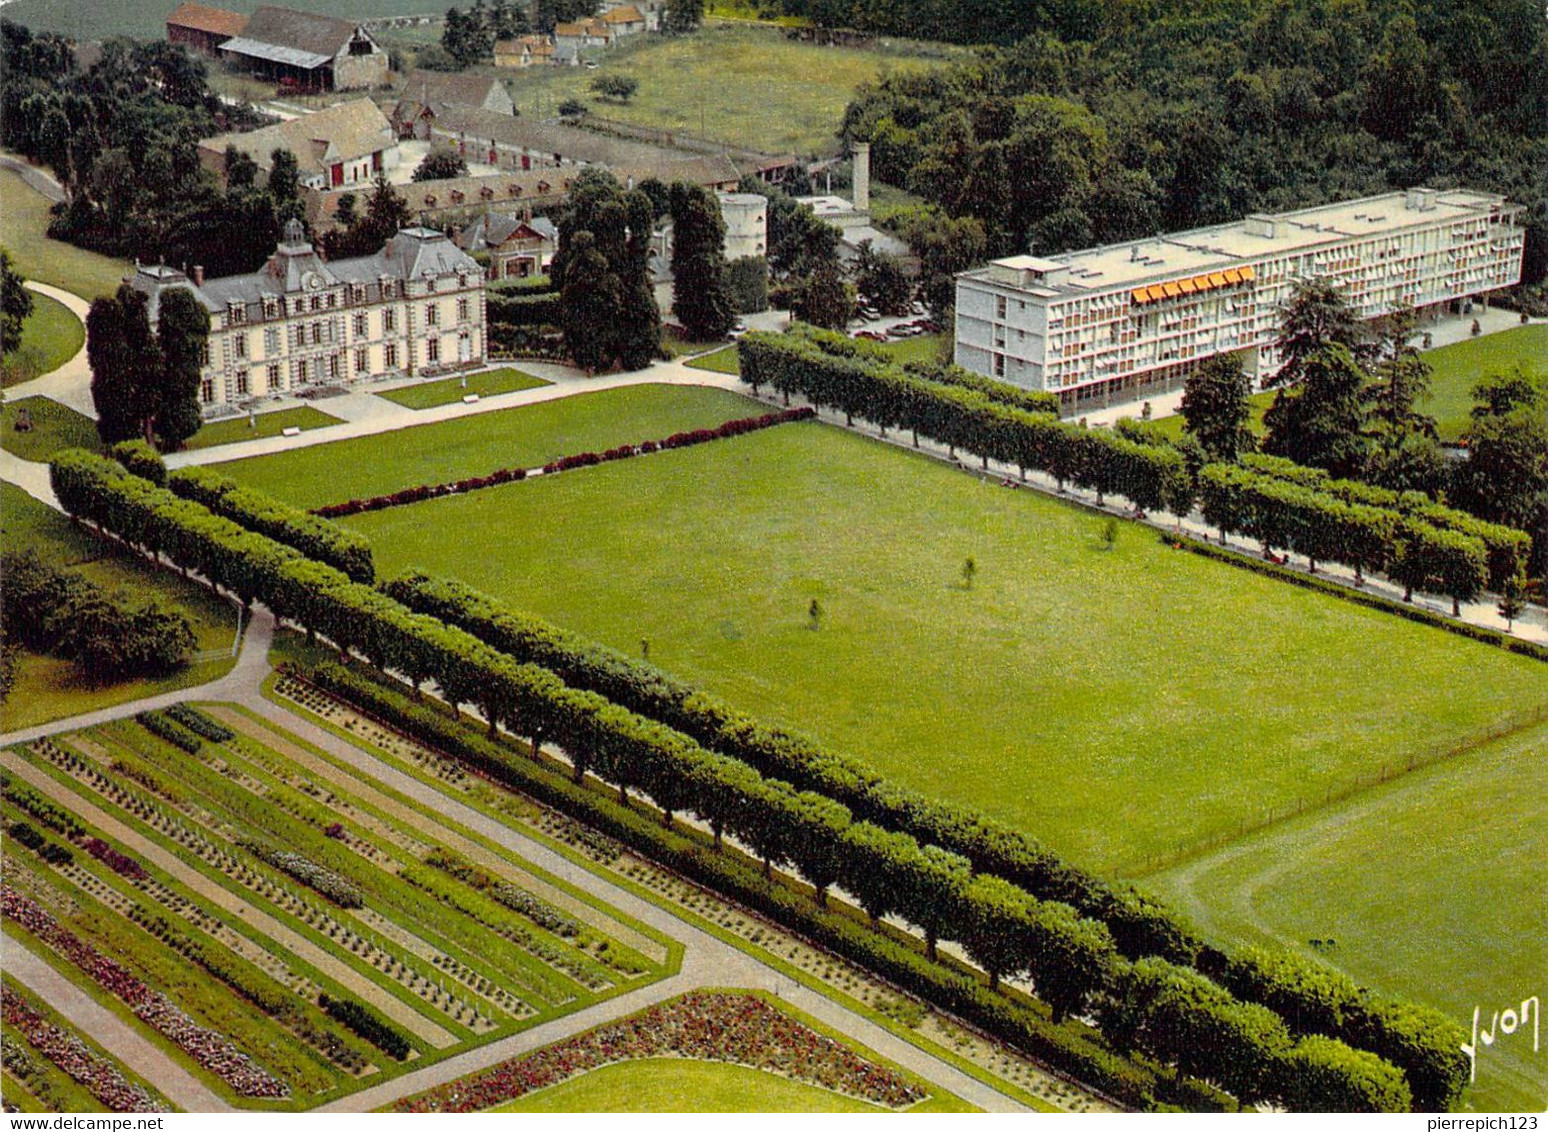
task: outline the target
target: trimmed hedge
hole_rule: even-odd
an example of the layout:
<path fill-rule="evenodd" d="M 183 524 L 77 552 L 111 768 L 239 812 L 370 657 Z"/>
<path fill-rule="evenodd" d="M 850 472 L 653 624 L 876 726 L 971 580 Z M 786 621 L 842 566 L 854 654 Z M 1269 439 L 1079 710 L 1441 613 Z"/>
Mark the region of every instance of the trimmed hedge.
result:
<path fill-rule="evenodd" d="M 166 486 L 168 475 L 166 466 L 160 454 L 144 440 L 129 440 L 114 444 L 108 450 L 108 454 L 124 466 L 127 471 L 159 486 Z"/>
<path fill-rule="evenodd" d="M 165 715 L 207 740 L 219 743 L 227 742 L 234 738 L 234 733 L 228 728 L 186 704 L 178 703 L 163 709 Z"/>
<path fill-rule="evenodd" d="M 324 1012 L 360 1037 L 381 1049 L 396 1060 L 401 1061 L 408 1057 L 413 1048 L 407 1037 L 365 1005 L 354 1000 L 334 998 L 322 992 L 319 996 L 319 1005 Z"/>
<path fill-rule="evenodd" d="M 167 486 L 175 495 L 195 502 L 224 517 L 297 550 L 308 557 L 330 564 L 356 582 L 371 583 L 375 576 L 371 545 L 364 536 L 340 527 L 315 514 L 294 508 L 264 493 L 244 487 L 211 468 L 192 466 L 179 469 L 168 478 Z"/>
<path fill-rule="evenodd" d="M 486 292 L 486 316 L 489 323 L 517 327 L 557 326 L 561 324 L 560 296 L 558 292 L 550 291 L 527 293 L 504 294 L 492 290 Z"/>

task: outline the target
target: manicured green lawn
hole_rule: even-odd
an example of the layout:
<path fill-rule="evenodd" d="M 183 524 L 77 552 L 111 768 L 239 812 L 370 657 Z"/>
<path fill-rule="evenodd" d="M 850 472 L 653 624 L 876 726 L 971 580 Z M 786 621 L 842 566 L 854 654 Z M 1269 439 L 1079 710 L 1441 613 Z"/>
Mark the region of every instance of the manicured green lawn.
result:
<path fill-rule="evenodd" d="M 559 456 L 665 437 L 677 431 L 707 427 L 765 411 L 759 403 L 724 391 L 694 387 L 648 385 L 619 388 L 290 452 L 223 464 L 224 473 L 299 506 L 308 507 L 488 473 L 501 467 L 537 467 Z"/>
<path fill-rule="evenodd" d="M 913 337 L 887 341 L 882 347 L 898 364 L 916 361 L 925 362 L 935 362 L 950 359 L 950 346 L 948 336 L 943 333 L 918 335 Z"/>
<path fill-rule="evenodd" d="M 733 344 L 695 358 L 685 363 L 690 368 L 735 375 L 740 375 L 739 355 L 736 345 Z"/>
<path fill-rule="evenodd" d="M 46 237 L 51 202 L 23 181 L 20 174 L 10 169 L 0 169 L 0 244 L 10 252 L 16 269 L 23 277 L 61 287 L 89 300 L 114 293 L 121 282 L 132 270 L 131 264 L 84 250 Z"/>
<path fill-rule="evenodd" d="M 1145 884 L 1194 917 L 1210 938 L 1277 943 L 1314 955 L 1310 939 L 1336 941 L 1319 954 L 1363 983 L 1434 1004 L 1470 1030 L 1474 1005 L 1483 1008 L 1481 1026 L 1489 1030 L 1491 1014 L 1542 993 L 1548 953 L 1541 905 L 1548 878 L 1548 726 L 1538 726 L 1144 880 Z M 1548 1101 L 1548 1059 L 1531 1051 L 1532 1036 L 1524 1030 L 1480 1050 L 1470 1104 L 1482 1111 L 1540 1111 Z"/>
<path fill-rule="evenodd" d="M 765 1112 L 883 1112 L 874 1105 L 760 1070 L 737 1065 L 658 1058 L 610 1065 L 489 1110 L 501 1113 L 574 1112 L 578 1113 Z"/>
<path fill-rule="evenodd" d="M 135 596 L 156 594 L 187 613 L 196 633 L 196 651 L 227 648 L 235 641 L 236 609 L 196 584 L 183 580 L 170 570 L 158 570 L 79 527 L 9 483 L 0 483 L 0 542 L 7 551 L 33 549 L 47 561 L 76 570 L 107 589 L 125 589 Z M 16 685 L 0 710 L 0 730 L 12 730 L 167 691 L 194 686 L 220 677 L 234 663 L 230 657 L 192 666 L 170 677 L 101 685 L 85 680 L 73 663 L 20 650 Z"/>
<path fill-rule="evenodd" d="M 837 153 L 836 130 L 857 87 L 883 73 L 916 72 L 939 66 L 945 57 L 965 54 L 959 50 L 931 45 L 932 59 L 896 50 L 856 50 L 791 42 L 777 29 L 711 21 L 696 34 L 680 37 L 643 36 L 610 51 L 594 53 L 600 68 L 537 67 L 502 73 L 521 114 L 548 117 L 567 98 L 579 98 L 595 114 L 626 122 L 695 134 L 702 132 L 713 138 L 770 152 Z M 638 79 L 639 91 L 626 103 L 599 99 L 589 88 L 592 78 L 611 73 Z"/>
<path fill-rule="evenodd" d="M 285 428 L 296 427 L 306 430 L 323 427 L 339 423 L 339 419 L 312 406 L 308 405 L 257 414 L 255 427 L 250 427 L 246 415 L 204 425 L 184 446 L 188 449 L 201 449 L 255 439 L 280 435 Z"/>
<path fill-rule="evenodd" d="M 462 378 L 456 377 L 403 387 L 376 395 L 411 409 L 423 409 L 460 401 L 467 394 L 477 394 L 482 397 L 542 387 L 552 383 L 510 367 L 495 370 L 467 376 L 465 385 Z"/>
<path fill-rule="evenodd" d="M 47 461 L 58 449 L 77 446 L 95 450 L 101 447 L 94 421 L 75 410 L 43 396 L 32 396 L 0 406 L 0 447 L 24 459 L 38 462 Z M 33 426 L 29 431 L 18 431 L 13 427 L 25 408 Z"/>
<path fill-rule="evenodd" d="M 372 540 L 383 577 L 412 565 L 455 577 L 634 655 L 648 639 L 652 661 L 762 719 L 806 732 L 927 793 L 981 805 L 1092 867 L 1117 873 L 1245 827 L 1432 751 L 1448 750 L 1512 713 L 1548 705 L 1548 666 L 1168 548 L 1146 528 L 1123 524 L 1115 551 L 1103 550 L 1098 516 L 1034 492 L 996 487 L 924 458 L 820 424 L 792 424 L 728 441 L 348 519 Z M 959 567 L 971 555 L 979 566 L 972 590 L 962 587 Z M 812 599 L 824 610 L 819 632 L 806 628 Z"/>
<path fill-rule="evenodd" d="M 66 306 L 51 297 L 30 291 L 34 310 L 25 321 L 17 351 L 7 356 L 0 378 L 6 388 L 51 372 L 73 357 L 85 344 L 85 330 L 83 324 Z"/>
<path fill-rule="evenodd" d="M 1508 371 L 1519 365 L 1548 377 L 1548 325 L 1535 324 L 1483 336 L 1427 352 L 1424 356 L 1433 369 L 1429 399 L 1421 407 L 1436 418 L 1443 439 L 1457 439 L 1467 427 L 1473 405 L 1472 388 L 1482 378 L 1495 373 Z"/>

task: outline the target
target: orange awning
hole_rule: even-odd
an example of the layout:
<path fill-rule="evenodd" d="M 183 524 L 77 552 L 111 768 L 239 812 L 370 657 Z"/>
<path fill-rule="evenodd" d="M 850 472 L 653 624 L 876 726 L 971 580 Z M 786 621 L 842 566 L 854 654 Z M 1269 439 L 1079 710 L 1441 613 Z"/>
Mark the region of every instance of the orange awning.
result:
<path fill-rule="evenodd" d="M 1217 287 L 1225 285 L 1227 281 L 1225 275 L 1220 272 L 1214 272 L 1209 274 L 1208 278 L 1213 286 Z"/>
<path fill-rule="evenodd" d="M 1150 301 L 1147 289 L 1143 288 L 1136 288 L 1131 293 L 1132 301 L 1137 304 L 1141 304 Z"/>
<path fill-rule="evenodd" d="M 1240 276 L 1242 281 L 1252 281 L 1255 277 L 1255 272 L 1253 267 L 1249 265 L 1240 268 Z"/>
<path fill-rule="evenodd" d="M 1162 285 L 1165 297 L 1177 297 L 1182 293 L 1179 285 L 1175 282 L 1167 282 Z"/>
<path fill-rule="evenodd" d="M 1238 283 L 1242 280 L 1238 269 L 1227 269 L 1224 273 L 1226 282 L 1232 284 Z"/>
<path fill-rule="evenodd" d="M 1163 292 L 1161 287 L 1157 285 L 1153 285 L 1146 288 L 1145 292 L 1148 300 L 1153 301 L 1160 300 L 1163 296 Z"/>

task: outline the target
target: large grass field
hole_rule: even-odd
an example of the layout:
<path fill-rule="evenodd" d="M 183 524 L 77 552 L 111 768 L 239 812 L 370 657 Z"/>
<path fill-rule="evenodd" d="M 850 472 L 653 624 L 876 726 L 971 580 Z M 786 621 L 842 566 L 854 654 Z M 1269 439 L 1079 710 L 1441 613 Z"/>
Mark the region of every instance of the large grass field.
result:
<path fill-rule="evenodd" d="M 447 378 L 407 386 L 377 394 L 387 400 L 412 409 L 425 409 L 459 401 L 469 394 L 485 397 L 547 386 L 550 382 L 511 367 L 502 368 L 461 377 Z"/>
<path fill-rule="evenodd" d="M 0 409 L 0 447 L 26 460 L 37 462 L 47 461 L 58 450 L 69 447 L 82 447 L 96 451 L 101 445 L 94 420 L 69 407 L 44 396 L 32 396 L 6 402 Z M 15 426 L 24 410 L 31 423 L 31 429 L 19 432 Z"/>
<path fill-rule="evenodd" d="M 159 570 L 79 527 L 9 483 L 0 483 L 0 542 L 7 552 L 34 549 L 44 560 L 75 570 L 108 590 L 123 589 L 135 596 L 159 596 L 186 613 L 195 629 L 197 651 L 228 649 L 234 642 L 237 626 L 236 610 L 203 587 L 184 580 L 169 570 Z M 195 664 L 172 676 L 103 685 L 86 679 L 74 663 L 18 649 L 17 683 L 0 709 L 0 730 L 14 730 L 108 706 L 217 679 L 232 666 L 231 657 Z"/>
<path fill-rule="evenodd" d="M 1197 921 L 1212 938 L 1279 944 L 1311 954 L 1310 940 L 1333 940 L 1319 955 L 1363 983 L 1432 1003 L 1470 1029 L 1474 1005 L 1483 1008 L 1482 1027 L 1489 1030 L 1491 1015 L 1542 993 L 1548 955 L 1542 899 L 1548 888 L 1548 727 L 1537 727 L 1196 859 L 1143 881 Z M 1548 1058 L 1531 1050 L 1532 1035 L 1524 1029 L 1480 1051 L 1470 1104 L 1485 1111 L 1541 1111 L 1548 1102 Z"/>
<path fill-rule="evenodd" d="M 998 488 L 933 461 L 826 426 L 802 423 L 700 447 L 349 519 L 372 541 L 384 577 L 411 565 L 454 576 L 634 655 L 648 639 L 652 661 L 766 720 L 802 730 L 925 792 L 978 804 L 1101 871 L 1128 872 L 1452 749 L 1513 716 L 1548 706 L 1548 668 L 1432 629 L 1169 549 L 1149 529 L 1124 524 L 1115 550 L 1103 550 L 1098 516 L 1036 493 Z M 963 588 L 960 566 L 971 555 L 979 567 L 972 589 Z M 819 631 L 806 627 L 814 598 L 823 610 Z"/>
<path fill-rule="evenodd" d="M 11 254 L 15 268 L 24 278 L 51 284 L 72 292 L 87 300 L 112 294 L 132 268 L 129 263 L 93 253 L 47 237 L 50 201 L 26 183 L 18 172 L 0 168 L 0 242 Z M 15 5 L 6 5 L 6 18 L 14 18 Z M 120 5 L 102 5 L 111 10 Z"/>
<path fill-rule="evenodd" d="M 875 1113 L 883 1110 L 864 1102 L 760 1070 L 728 1064 L 659 1058 L 621 1063 L 599 1069 L 491 1110 L 500 1113 L 667 1113 L 802 1112 Z"/>
<path fill-rule="evenodd" d="M 179 0 L 136 0 L 133 4 L 118 0 L 13 0 L 5 6 L 5 17 L 40 31 L 57 31 L 81 41 L 124 35 L 152 39 L 165 38 L 165 20 L 179 5 Z M 443 12 L 452 5 L 446 0 L 293 0 L 285 6 L 298 10 L 322 13 L 344 19 L 350 19 Z M 250 13 L 261 5 L 261 0 L 231 0 L 221 5 L 230 10 Z"/>
<path fill-rule="evenodd" d="M 930 45 L 930 57 L 895 50 L 856 50 L 791 42 L 777 29 L 710 20 L 698 33 L 683 37 L 647 36 L 595 56 L 599 68 L 544 67 L 508 72 L 510 93 L 522 115 L 550 118 L 565 99 L 580 98 L 595 114 L 626 122 L 705 136 L 770 152 L 837 153 L 837 128 L 857 86 L 885 74 L 930 68 L 956 50 Z M 627 103 L 599 99 L 588 87 L 593 78 L 611 72 L 639 80 L 639 92 Z"/>
<path fill-rule="evenodd" d="M 85 344 L 85 328 L 79 319 L 59 301 L 37 292 L 30 292 L 34 309 L 25 321 L 17 350 L 6 356 L 0 378 L 6 388 L 53 371 L 74 356 Z"/>
<path fill-rule="evenodd" d="M 1419 402 L 1418 409 L 1434 417 L 1441 440 L 1454 443 L 1466 432 L 1474 402 L 1471 390 L 1482 377 L 1519 367 L 1548 376 L 1548 325 L 1534 324 L 1483 336 L 1425 352 L 1422 357 L 1433 368 L 1427 397 Z M 1271 391 L 1253 396 L 1250 426 L 1257 435 L 1263 435 L 1262 417 L 1277 395 Z M 1158 424 L 1172 436 L 1180 436 L 1186 426 L 1180 414 L 1158 420 Z"/>
<path fill-rule="evenodd" d="M 486 474 L 502 467 L 536 467 L 562 455 L 661 438 L 681 430 L 716 426 L 724 421 L 765 411 L 759 404 L 741 396 L 710 388 L 667 386 L 635 386 L 593 393 L 409 429 L 220 465 L 225 473 L 299 506 L 310 507 L 384 493 L 410 486 Z"/>

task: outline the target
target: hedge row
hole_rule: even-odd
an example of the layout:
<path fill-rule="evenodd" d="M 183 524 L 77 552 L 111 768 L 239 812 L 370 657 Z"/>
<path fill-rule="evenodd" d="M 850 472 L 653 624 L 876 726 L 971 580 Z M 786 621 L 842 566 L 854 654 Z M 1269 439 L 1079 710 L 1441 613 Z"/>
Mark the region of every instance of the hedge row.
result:
<path fill-rule="evenodd" d="M 177 496 L 199 503 L 211 511 L 295 549 L 310 558 L 332 565 L 357 582 L 370 583 L 375 577 L 371 546 L 366 537 L 338 526 L 317 515 L 290 506 L 259 491 L 243 487 L 213 469 L 191 465 L 177 470 L 167 478 L 167 487 Z"/>
<path fill-rule="evenodd" d="M 234 738 L 234 733 L 228 728 L 185 703 L 176 703 L 164 709 L 164 714 L 205 739 L 219 743 L 227 742 Z"/>
<path fill-rule="evenodd" d="M 108 454 L 124 466 L 126 470 L 159 486 L 166 486 L 168 473 L 165 463 L 157 450 L 144 440 L 129 440 L 114 444 L 108 450 Z"/>
<path fill-rule="evenodd" d="M 1466 512 L 1443 505 L 1421 492 L 1398 492 L 1354 480 L 1336 479 L 1322 469 L 1304 466 L 1280 457 L 1251 453 L 1242 455 L 1240 462 L 1245 468 L 1265 476 L 1298 484 L 1350 503 L 1384 508 L 1439 529 L 1478 539 L 1487 551 L 1488 589 L 1500 593 L 1507 582 L 1524 572 L 1531 550 L 1531 536 L 1524 531 L 1483 520 Z"/>
<path fill-rule="evenodd" d="M 486 315 L 489 323 L 523 327 L 540 326 L 557 326 L 561 323 L 560 294 L 552 291 L 529 294 L 506 295 L 495 291 L 486 291 Z"/>
<path fill-rule="evenodd" d="M 691 809 L 717 834 L 728 831 L 770 865 L 789 863 L 822 894 L 835 883 L 856 894 L 873 918 L 894 912 L 933 936 L 956 940 L 993 976 L 1029 973 L 1056 1011 L 1075 1013 L 1121 986 L 1125 967 L 1107 927 L 1054 902 L 1040 900 L 994 876 L 974 876 L 966 859 L 853 817 L 845 806 L 821 794 L 798 790 L 741 762 L 705 749 L 685 735 L 589 692 L 568 687 L 552 673 L 502 654 L 466 632 L 404 608 L 390 598 L 261 536 L 244 531 L 79 449 L 56 455 L 50 469 L 56 495 L 71 513 L 96 521 L 151 551 L 168 553 L 179 565 L 197 567 L 208 579 L 330 638 L 345 657 L 358 650 L 380 669 L 402 672 L 415 687 L 429 678 L 438 682 L 453 711 L 462 702 L 478 703 L 494 735 L 499 725 L 530 739 L 534 753 L 548 740 L 568 751 L 578 781 L 590 770 L 617 787 L 622 801 L 632 787 L 649 794 L 670 826 L 674 812 Z M 1280 1080 L 1264 1087 L 1281 1091 L 1289 1086 Z"/>
<path fill-rule="evenodd" d="M 1006 405 L 980 391 L 926 380 L 895 366 L 879 365 L 873 360 L 832 355 L 805 337 L 754 332 L 739 341 L 742 379 L 757 389 L 766 384 L 786 396 L 797 394 L 815 404 L 867 419 L 884 430 L 898 427 L 979 456 L 1023 468 L 1034 468 L 1099 494 L 1121 494 L 1142 510 L 1164 509 L 1184 514 L 1191 506 L 1193 488 L 1185 460 L 1177 450 L 1139 444 L 1106 430 L 1092 430 L 1062 421 L 1050 413 L 1032 412 Z"/>
<path fill-rule="evenodd" d="M 1117 890 L 1065 862 L 1024 835 L 968 808 L 939 802 L 891 784 L 861 764 L 824 749 L 805 738 L 765 726 L 660 671 L 509 608 L 463 584 L 410 571 L 384 585 L 385 591 L 408 607 L 464 629 L 514 659 L 548 669 L 570 686 L 586 689 L 688 735 L 706 747 L 746 763 L 764 775 L 831 798 L 845 805 L 856 818 L 909 834 L 924 844 L 940 846 L 966 859 L 976 872 L 1004 878 L 1042 900 L 1059 902 L 1105 924 L 1119 951 L 1129 959 L 1155 955 L 1216 974 L 1226 968 L 1228 957 L 1204 944 L 1191 927 L 1153 900 L 1131 888 Z M 1455 1047 L 1462 1037 L 1453 1024 L 1437 1015 L 1431 1018 L 1424 1055 L 1441 1068 L 1428 1068 L 1398 1049 L 1379 1048 L 1377 1052 L 1405 1058 L 1404 1066 L 1420 1076 L 1443 1077 L 1452 1084 L 1439 1092 L 1414 1089 L 1432 1107 L 1445 1108 L 1465 1079 Z M 1324 968 L 1284 956 L 1279 1001 L 1293 1002 L 1298 988 L 1308 986 Z M 1258 1002 L 1269 991 L 1253 982 L 1237 992 Z M 1345 1031 L 1329 1030 L 1330 1037 L 1350 1037 Z M 1296 1008 L 1291 1016 L 1308 1017 L 1311 1012 Z"/>
<path fill-rule="evenodd" d="M 201 737 L 174 720 L 159 712 L 140 712 L 135 717 L 137 722 L 148 731 L 190 754 L 197 755 L 203 747 Z"/>
<path fill-rule="evenodd" d="M 1456 602 L 1472 600 L 1488 581 L 1487 552 L 1481 539 L 1453 530 L 1440 529 L 1418 518 L 1383 507 L 1354 502 L 1290 480 L 1272 477 L 1242 466 L 1211 463 L 1199 475 L 1199 500 L 1205 520 L 1225 532 L 1241 532 L 1259 540 L 1267 551 L 1274 547 L 1288 548 L 1309 557 L 1314 572 L 1317 560 L 1338 562 L 1355 567 L 1357 578 L 1366 570 L 1381 571 L 1406 588 L 1405 602 L 1415 589 L 1447 594 Z"/>
<path fill-rule="evenodd" d="M 432 485 L 421 485 L 373 497 L 359 498 L 314 509 L 313 514 L 325 519 L 330 519 L 420 502 L 429 499 L 458 494 L 526 479 L 526 469 L 515 468 L 498 470 L 486 476 L 465 478 L 461 480 Z"/>
<path fill-rule="evenodd" d="M 323 992 L 319 997 L 319 1005 L 325 1013 L 362 1038 L 381 1049 L 396 1060 L 401 1061 L 407 1058 L 412 1051 L 412 1046 L 407 1037 L 393 1027 L 363 1004 L 353 1000 L 333 998 Z"/>

